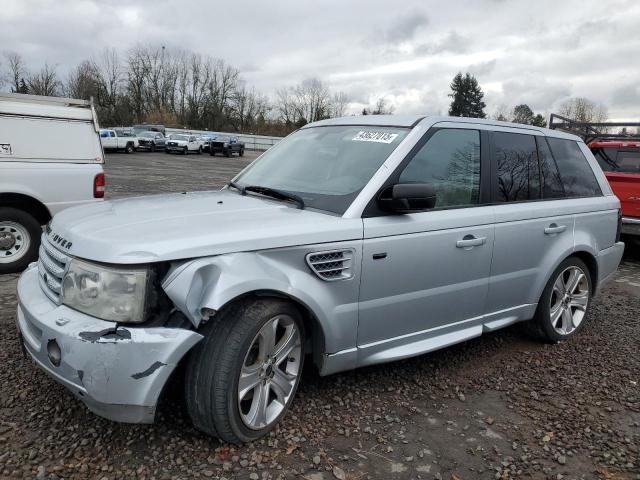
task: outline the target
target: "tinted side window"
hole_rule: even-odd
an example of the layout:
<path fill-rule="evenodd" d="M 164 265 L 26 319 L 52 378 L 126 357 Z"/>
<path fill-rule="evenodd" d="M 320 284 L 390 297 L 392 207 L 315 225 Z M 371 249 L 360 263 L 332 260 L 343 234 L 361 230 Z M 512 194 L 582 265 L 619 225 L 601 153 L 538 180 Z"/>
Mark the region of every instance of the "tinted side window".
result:
<path fill-rule="evenodd" d="M 622 151 L 618 152 L 617 159 L 617 163 L 619 167 L 619 171 L 629 173 L 640 173 L 640 150 L 633 151 Z"/>
<path fill-rule="evenodd" d="M 103 138 L 108 138 L 109 136 L 109 132 L 103 131 L 100 132 L 100 137 Z"/>
<path fill-rule="evenodd" d="M 476 130 L 458 129 L 443 129 L 435 132 L 427 142 L 415 155 L 400 175 L 399 183 L 429 183 L 434 186 L 436 193 L 436 208 L 473 205 L 478 203 L 480 182 L 480 132 Z"/>
<path fill-rule="evenodd" d="M 561 198 L 565 196 L 564 190 L 558 169 L 545 138 L 540 137 L 536 139 L 538 147 L 538 152 L 541 174 L 541 183 L 542 197 L 550 199 L 555 198 Z"/>
<path fill-rule="evenodd" d="M 601 190 L 593 172 L 586 158 L 575 141 L 555 138 L 548 138 L 548 142 L 557 165 L 564 188 L 566 196 L 571 197 L 580 197 L 597 196 L 602 194 Z"/>
<path fill-rule="evenodd" d="M 531 135 L 499 132 L 493 132 L 494 144 L 494 153 L 497 171 L 497 202 L 509 202 L 535 200 L 540 198 L 540 177 L 535 138 Z"/>

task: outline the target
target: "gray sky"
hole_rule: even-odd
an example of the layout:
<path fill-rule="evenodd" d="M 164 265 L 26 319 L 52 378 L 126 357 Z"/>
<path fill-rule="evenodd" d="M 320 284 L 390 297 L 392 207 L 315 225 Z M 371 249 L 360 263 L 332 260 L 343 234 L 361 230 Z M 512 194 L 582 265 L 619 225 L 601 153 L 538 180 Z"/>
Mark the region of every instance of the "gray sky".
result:
<path fill-rule="evenodd" d="M 244 78 L 262 92 L 270 95 L 277 88 L 315 75 L 335 89 L 345 91 L 353 101 L 353 112 L 383 96 L 395 107 L 395 113 L 447 113 L 450 80 L 458 70 L 475 74 L 484 90 L 489 115 L 501 104 L 527 103 L 537 112 L 551 113 L 568 96 L 583 96 L 606 105 L 611 118 L 640 119 L 640 0 L 465 0 L 443 1 L 419 0 L 386 1 L 304 0 L 287 1 L 123 0 L 0 0 L 0 50 L 17 50 L 33 68 L 46 61 L 57 66 L 61 74 L 85 58 L 96 56 L 106 46 L 123 51 L 138 43 L 184 48 L 224 59 L 241 70 Z"/>

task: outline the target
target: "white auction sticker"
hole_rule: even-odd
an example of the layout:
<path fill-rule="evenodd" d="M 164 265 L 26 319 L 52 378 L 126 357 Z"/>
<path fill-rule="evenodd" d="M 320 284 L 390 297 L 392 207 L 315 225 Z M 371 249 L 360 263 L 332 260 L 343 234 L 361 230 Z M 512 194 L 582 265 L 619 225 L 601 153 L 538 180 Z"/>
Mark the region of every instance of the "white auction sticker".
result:
<path fill-rule="evenodd" d="M 393 142 L 398 135 L 399 134 L 394 133 L 375 131 L 359 131 L 356 136 L 351 140 L 358 141 L 375 142 L 389 144 Z"/>
<path fill-rule="evenodd" d="M 12 151 L 11 146 L 10 144 L 2 143 L 0 143 L 0 154 L 3 155 L 12 155 Z"/>

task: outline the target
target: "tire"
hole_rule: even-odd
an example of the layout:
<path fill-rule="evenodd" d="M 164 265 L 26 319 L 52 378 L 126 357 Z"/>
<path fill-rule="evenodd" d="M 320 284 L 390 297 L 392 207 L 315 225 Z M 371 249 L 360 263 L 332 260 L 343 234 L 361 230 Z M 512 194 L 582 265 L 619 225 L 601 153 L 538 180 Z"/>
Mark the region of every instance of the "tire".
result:
<path fill-rule="evenodd" d="M 188 155 L 188 147 L 185 146 L 183 149 L 182 154 L 184 155 Z"/>
<path fill-rule="evenodd" d="M 200 155 L 201 155 L 203 151 L 202 147 L 199 147 L 198 151 L 196 152 Z"/>
<path fill-rule="evenodd" d="M 134 152 L 134 148 L 133 144 L 129 143 L 128 143 L 125 148 L 125 153 L 130 154 L 132 154 Z"/>
<path fill-rule="evenodd" d="M 299 310 L 291 303 L 283 300 L 259 298 L 242 300 L 222 311 L 215 318 L 205 325 L 201 332 L 205 338 L 190 352 L 186 367 L 185 384 L 186 405 L 192 421 L 197 428 L 224 441 L 237 444 L 253 441 L 264 436 L 273 428 L 287 411 L 295 395 L 301 375 L 304 357 L 304 327 Z M 275 353 L 274 358 L 281 356 L 279 365 L 268 360 L 264 362 L 261 358 L 265 351 Z M 249 380 L 244 392 L 239 391 L 240 377 L 243 371 Z M 275 345 L 271 350 L 267 347 L 270 330 L 276 333 L 273 337 Z M 276 347 L 282 348 L 283 344 L 293 348 L 281 350 L 278 355 Z M 273 322 L 284 328 L 271 330 Z M 257 408 L 266 397 L 265 408 Z M 287 336 L 290 341 L 283 341 Z"/>
<path fill-rule="evenodd" d="M 547 343 L 556 343 L 567 340 L 584 328 L 586 318 L 593 294 L 593 286 L 589 269 L 578 257 L 568 257 L 554 271 L 543 291 L 535 314 L 533 319 L 523 324 L 527 333 Z M 565 295 L 568 286 L 571 293 Z"/>
<path fill-rule="evenodd" d="M 165 149 L 165 153 L 168 154 L 172 153 L 171 152 L 169 149 Z"/>
<path fill-rule="evenodd" d="M 239 156 L 242 157 L 244 156 L 244 149 L 240 149 L 239 152 Z"/>
<path fill-rule="evenodd" d="M 215 156 L 215 150 L 214 152 L 211 148 L 209 152 L 210 156 Z"/>
<path fill-rule="evenodd" d="M 19 272 L 25 269 L 29 263 L 37 260 L 40 243 L 42 233 L 42 229 L 38 221 L 30 214 L 22 210 L 6 207 L 0 207 L 0 274 L 14 273 Z"/>
<path fill-rule="evenodd" d="M 229 157 L 231 156 L 231 152 L 227 149 L 225 149 L 224 151 L 223 149 L 223 154 L 225 157 Z"/>
<path fill-rule="evenodd" d="M 149 152 L 155 152 L 156 150 L 156 148 L 155 143 L 152 143 L 149 150 L 151 151 Z"/>

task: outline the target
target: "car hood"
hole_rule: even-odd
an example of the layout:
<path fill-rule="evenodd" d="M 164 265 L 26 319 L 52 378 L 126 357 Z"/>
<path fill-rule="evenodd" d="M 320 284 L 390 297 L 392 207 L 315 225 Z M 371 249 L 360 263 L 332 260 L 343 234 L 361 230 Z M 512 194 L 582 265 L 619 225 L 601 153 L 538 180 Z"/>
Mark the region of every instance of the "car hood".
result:
<path fill-rule="evenodd" d="M 48 239 L 62 250 L 76 257 L 107 263 L 133 264 L 200 257 L 235 252 L 260 250 L 297 245 L 312 244 L 358 239 L 363 235 L 361 219 L 349 219 L 309 210 L 301 210 L 288 204 L 252 195 L 243 196 L 232 190 L 148 196 L 108 201 L 67 209 L 56 215 L 47 230 Z"/>

